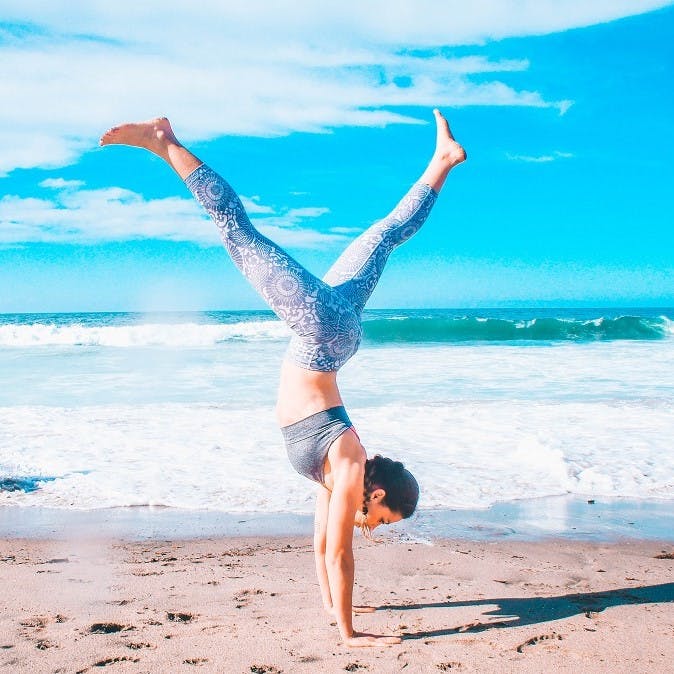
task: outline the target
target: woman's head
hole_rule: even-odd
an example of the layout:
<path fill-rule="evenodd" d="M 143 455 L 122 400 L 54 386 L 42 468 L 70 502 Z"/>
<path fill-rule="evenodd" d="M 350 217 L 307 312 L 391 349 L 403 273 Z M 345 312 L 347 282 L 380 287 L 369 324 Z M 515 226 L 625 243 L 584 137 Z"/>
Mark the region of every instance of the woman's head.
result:
<path fill-rule="evenodd" d="M 399 462 L 377 455 L 366 461 L 364 481 L 364 497 L 362 510 L 366 527 L 371 530 L 380 524 L 392 523 L 410 517 L 415 511 L 419 496 L 419 487 L 415 477 Z"/>

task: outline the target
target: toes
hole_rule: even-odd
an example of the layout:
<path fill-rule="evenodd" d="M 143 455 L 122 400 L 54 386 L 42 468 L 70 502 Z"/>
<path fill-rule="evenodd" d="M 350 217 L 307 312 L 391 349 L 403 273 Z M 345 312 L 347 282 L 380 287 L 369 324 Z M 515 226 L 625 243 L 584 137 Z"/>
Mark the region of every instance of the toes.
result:
<path fill-rule="evenodd" d="M 437 136 L 438 142 L 444 141 L 448 138 L 454 141 L 454 138 L 450 128 L 447 120 L 438 109 L 434 109 L 433 112 L 435 116 L 437 128 Z"/>

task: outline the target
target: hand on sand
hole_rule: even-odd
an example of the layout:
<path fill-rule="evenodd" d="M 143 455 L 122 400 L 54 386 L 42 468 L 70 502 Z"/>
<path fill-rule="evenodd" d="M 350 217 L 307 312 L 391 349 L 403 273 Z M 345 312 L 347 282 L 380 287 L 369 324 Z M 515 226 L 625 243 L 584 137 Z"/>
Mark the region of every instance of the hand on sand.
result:
<path fill-rule="evenodd" d="M 366 633 L 353 632 L 352 636 L 344 640 L 345 645 L 352 648 L 359 647 L 369 647 L 376 646 L 401 644 L 401 637 L 377 635 Z"/>

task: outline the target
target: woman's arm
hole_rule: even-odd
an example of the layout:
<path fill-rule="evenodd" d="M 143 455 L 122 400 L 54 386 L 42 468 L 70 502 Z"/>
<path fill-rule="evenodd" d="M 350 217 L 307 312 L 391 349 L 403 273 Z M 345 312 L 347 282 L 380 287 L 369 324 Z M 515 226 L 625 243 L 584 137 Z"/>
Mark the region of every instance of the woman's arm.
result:
<path fill-rule="evenodd" d="M 332 492 L 329 497 L 326 542 L 325 566 L 327 574 L 330 595 L 333 605 L 333 614 L 336 618 L 341 637 L 347 646 L 357 647 L 400 643 L 400 638 L 374 635 L 354 632 L 352 618 L 352 597 L 354 581 L 353 530 L 356 511 L 362 499 L 363 467 L 358 461 L 343 458 L 339 463 L 339 470 L 334 470 L 337 461 L 333 461 L 334 484 Z M 363 611 L 368 612 L 373 609 L 364 606 Z"/>
<path fill-rule="evenodd" d="M 314 528 L 314 549 L 316 570 L 323 604 L 326 610 L 332 612 L 333 608 L 325 559 L 328 515 L 330 499 L 330 491 L 321 485 L 317 495 Z"/>
<path fill-rule="evenodd" d="M 335 483 L 329 501 L 326 537 L 326 555 L 325 560 L 330 594 L 341 637 L 346 643 L 353 635 L 352 612 L 352 596 L 354 580 L 354 563 L 352 543 L 354 520 L 357 507 L 357 502 L 352 485 L 358 483 L 359 465 L 355 463 L 350 466 L 341 467 L 339 474 L 335 474 Z"/>
<path fill-rule="evenodd" d="M 314 529 L 314 549 L 316 570 L 324 607 L 331 615 L 335 615 L 331 597 L 325 559 L 327 526 L 330 491 L 322 486 L 317 494 Z M 352 610 L 354 614 L 374 613 L 377 608 L 370 606 L 359 606 L 353 605 Z"/>

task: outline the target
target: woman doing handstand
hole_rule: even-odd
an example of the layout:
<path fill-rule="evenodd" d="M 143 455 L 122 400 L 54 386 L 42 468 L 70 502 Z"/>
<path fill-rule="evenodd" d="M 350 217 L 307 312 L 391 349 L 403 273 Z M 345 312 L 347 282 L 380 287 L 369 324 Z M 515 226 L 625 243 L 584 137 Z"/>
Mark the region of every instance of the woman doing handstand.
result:
<path fill-rule="evenodd" d="M 354 568 L 352 541 L 354 525 L 362 528 L 366 534 L 381 524 L 389 524 L 410 516 L 416 508 L 419 492 L 417 481 L 401 464 L 379 456 L 369 459 L 346 413 L 336 381 L 337 371 L 357 351 L 362 333 L 360 317 L 392 250 L 418 231 L 426 219 L 450 170 L 467 158 L 463 148 L 454 140 L 444 116 L 434 109 L 437 130 L 435 151 L 426 170 L 389 216 L 377 222 L 352 242 L 322 280 L 315 277 L 272 241 L 260 234 L 252 225 L 240 201 L 228 183 L 178 142 L 166 117 L 114 127 L 102 136 L 100 145 L 121 144 L 144 148 L 161 157 L 172 167 L 215 222 L 232 260 L 272 309 L 294 332 L 281 372 L 277 414 L 291 464 L 299 473 L 320 484 L 316 503 L 314 545 L 317 574 L 325 608 L 335 616 L 342 639 L 351 647 L 400 642 L 399 638 L 359 633 L 353 631 L 352 612 L 360 612 L 352 603 Z"/>

